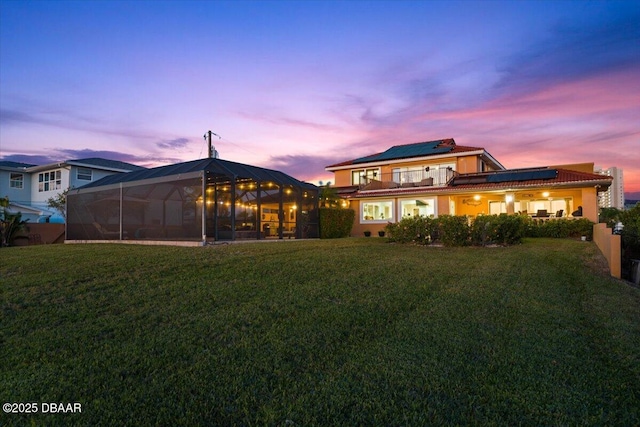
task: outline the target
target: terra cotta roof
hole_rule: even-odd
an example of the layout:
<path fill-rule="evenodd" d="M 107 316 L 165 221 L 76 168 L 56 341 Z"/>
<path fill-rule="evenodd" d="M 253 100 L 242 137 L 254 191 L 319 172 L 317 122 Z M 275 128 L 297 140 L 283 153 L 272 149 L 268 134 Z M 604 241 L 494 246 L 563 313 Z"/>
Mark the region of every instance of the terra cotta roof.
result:
<path fill-rule="evenodd" d="M 435 148 L 450 148 L 450 150 L 445 153 L 436 150 L 432 155 L 459 153 L 483 150 L 483 148 L 477 147 L 472 147 L 456 145 L 455 141 L 451 138 L 434 141 L 413 143 L 395 146 L 390 148 L 410 148 L 415 146 L 432 143 L 439 143 Z M 380 152 L 357 158 L 326 166 L 328 168 L 352 165 L 357 164 L 365 164 L 369 162 L 377 162 L 379 156 L 390 150 Z M 409 155 L 390 158 L 386 158 L 385 160 L 394 160 L 409 159 L 415 157 L 428 157 L 430 154 L 423 154 L 416 156 Z"/>
<path fill-rule="evenodd" d="M 363 191 L 355 189 L 351 192 L 350 197 L 362 198 L 367 197 L 392 196 L 431 193 L 440 193 L 499 190 L 513 190 L 515 191 L 528 188 L 568 186 L 578 185 L 582 186 L 589 185 L 599 185 L 607 187 L 611 184 L 613 178 L 599 174 L 582 172 L 566 169 L 558 168 L 554 168 L 557 172 L 554 178 L 540 179 L 533 179 L 521 181 L 515 180 L 510 181 L 494 182 L 471 183 L 458 185 L 434 186 L 429 186 Z M 490 173 L 468 174 L 463 174 L 457 176 L 464 177 L 486 176 L 492 174 Z M 522 170 L 512 169 L 514 170 L 503 171 L 508 174 Z M 340 193 L 347 196 L 347 190 Z"/>

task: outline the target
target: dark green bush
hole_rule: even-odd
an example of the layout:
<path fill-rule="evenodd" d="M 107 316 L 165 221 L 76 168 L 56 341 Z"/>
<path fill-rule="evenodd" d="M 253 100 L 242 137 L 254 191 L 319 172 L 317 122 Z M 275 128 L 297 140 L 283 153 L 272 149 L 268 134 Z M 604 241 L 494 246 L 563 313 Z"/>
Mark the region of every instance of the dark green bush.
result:
<path fill-rule="evenodd" d="M 492 243 L 494 239 L 495 232 L 494 228 L 495 216 L 493 215 L 485 215 L 476 217 L 471 226 L 471 243 L 474 245 L 484 245 Z"/>
<path fill-rule="evenodd" d="M 632 250 L 635 252 L 640 252 L 640 203 L 638 203 L 632 208 L 621 212 L 620 216 L 620 220 L 623 224 L 623 228 L 621 233 L 623 248 Z"/>
<path fill-rule="evenodd" d="M 349 236 L 355 220 L 355 211 L 350 209 L 330 208 L 319 208 L 320 238 L 340 238 Z"/>
<path fill-rule="evenodd" d="M 413 243 L 425 245 L 435 242 L 439 242 L 446 246 L 486 245 L 491 244 L 510 245 L 520 243 L 523 237 L 577 238 L 583 236 L 592 239 L 594 223 L 586 218 L 574 219 L 567 219 L 561 218 L 545 221 L 533 219 L 525 215 L 513 215 L 502 214 L 477 216 L 470 224 L 467 216 L 457 216 L 443 215 L 437 218 L 416 217 L 406 218 L 397 223 L 389 223 L 385 228 L 390 241 L 401 243 Z M 640 229 L 640 219 L 638 225 L 628 227 L 630 239 L 638 242 L 637 234 Z M 640 206 L 636 217 L 640 217 Z"/>
<path fill-rule="evenodd" d="M 466 246 L 470 244 L 470 229 L 467 216 L 459 216 L 443 215 L 438 217 L 438 239 L 444 246 Z"/>
<path fill-rule="evenodd" d="M 503 214 L 499 215 L 485 215 L 476 217 L 471 226 L 471 243 L 474 245 L 479 245 L 496 244 L 507 245 L 520 243 L 526 232 L 528 218 L 520 215 L 510 215 Z"/>
<path fill-rule="evenodd" d="M 593 236 L 593 222 L 585 218 L 574 219 L 562 218 L 550 220 L 545 221 L 533 219 L 527 219 L 525 237 L 532 237 L 575 238 L 585 236 L 590 240 Z"/>
<path fill-rule="evenodd" d="M 396 223 L 389 223 L 385 228 L 390 241 L 402 243 L 407 243 L 428 244 L 434 240 L 435 240 L 434 231 L 437 227 L 437 219 L 419 216 L 414 217 L 404 218 L 402 220 Z"/>
<path fill-rule="evenodd" d="M 615 225 L 620 219 L 621 215 L 623 211 L 619 209 L 611 207 L 612 208 L 601 208 L 599 212 L 599 223 L 606 223 L 608 227 L 613 229 Z"/>

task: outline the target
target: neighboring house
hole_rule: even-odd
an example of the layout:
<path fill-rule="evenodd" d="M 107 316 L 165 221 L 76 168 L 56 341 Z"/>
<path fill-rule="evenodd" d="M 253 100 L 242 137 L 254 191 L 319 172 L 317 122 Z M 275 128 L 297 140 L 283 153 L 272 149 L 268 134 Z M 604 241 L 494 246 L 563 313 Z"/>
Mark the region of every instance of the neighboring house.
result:
<path fill-rule="evenodd" d="M 388 222 L 396 222 L 405 217 L 418 216 L 459 215 L 510 214 L 521 213 L 545 220 L 557 217 L 581 216 L 598 222 L 598 195 L 611 185 L 612 178 L 594 173 L 594 163 L 551 166 L 522 169 L 507 169 L 483 148 L 456 145 L 453 139 L 441 140 L 394 146 L 383 152 L 327 166 L 325 170 L 334 172 L 337 192 L 356 213 L 356 221 L 351 235 L 357 236 L 366 230 L 373 231 L 382 230 Z"/>
<path fill-rule="evenodd" d="M 43 165 L 37 165 L 8 161 L 0 161 L 0 197 L 8 197 L 10 202 L 9 211 L 22 213 L 22 218 L 32 223 L 43 222 L 64 222 L 64 218 L 56 211 L 48 207 L 47 199 L 58 195 L 68 188 L 77 188 L 109 175 L 145 169 L 143 167 L 124 162 L 99 158 L 87 158 Z"/>

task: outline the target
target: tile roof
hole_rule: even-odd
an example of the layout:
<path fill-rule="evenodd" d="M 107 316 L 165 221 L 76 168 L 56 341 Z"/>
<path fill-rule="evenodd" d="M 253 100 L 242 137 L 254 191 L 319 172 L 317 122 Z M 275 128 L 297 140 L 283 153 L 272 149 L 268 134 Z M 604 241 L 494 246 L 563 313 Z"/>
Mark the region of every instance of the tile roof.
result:
<path fill-rule="evenodd" d="M 431 156 L 440 154 L 459 153 L 482 150 L 484 148 L 462 146 L 456 145 L 453 138 L 439 140 L 422 142 L 393 146 L 385 151 L 354 159 L 326 166 L 326 168 L 330 168 L 353 165 L 392 160 L 397 160 Z"/>
<path fill-rule="evenodd" d="M 500 180 L 496 182 L 465 180 L 463 184 L 452 185 L 456 178 L 446 186 L 415 187 L 391 189 L 364 191 L 354 190 L 348 194 L 346 190 L 340 193 L 348 197 L 356 198 L 390 196 L 398 196 L 414 194 L 459 192 L 472 191 L 511 190 L 540 187 L 545 187 L 597 185 L 610 186 L 613 178 L 603 175 L 558 168 L 537 168 L 535 169 L 514 169 L 499 172 L 507 177 L 511 175 L 511 179 Z M 458 178 L 470 178 L 496 176 L 495 172 L 468 174 L 458 175 Z M 553 172 L 553 178 L 550 174 L 534 176 L 529 179 L 519 179 L 526 178 L 524 172 L 545 171 Z"/>
<path fill-rule="evenodd" d="M 582 172 L 559 168 L 557 169 L 545 169 L 549 171 L 557 171 L 555 177 L 551 178 L 538 178 L 534 177 L 522 180 L 518 179 L 495 182 L 466 183 L 461 185 L 450 186 L 450 188 L 457 190 L 463 189 L 486 190 L 530 187 L 545 186 L 557 186 L 593 183 L 593 184 L 610 185 L 613 178 L 598 174 Z M 523 171 L 521 170 L 510 170 L 505 172 Z"/>

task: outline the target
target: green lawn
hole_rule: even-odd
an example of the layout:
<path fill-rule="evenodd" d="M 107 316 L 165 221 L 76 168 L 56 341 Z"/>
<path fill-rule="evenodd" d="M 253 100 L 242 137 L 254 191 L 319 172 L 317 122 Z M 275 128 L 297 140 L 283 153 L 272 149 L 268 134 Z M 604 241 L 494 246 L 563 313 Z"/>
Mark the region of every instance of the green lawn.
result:
<path fill-rule="evenodd" d="M 627 426 L 640 424 L 640 290 L 608 277 L 599 270 L 602 260 L 594 243 L 569 240 L 531 239 L 509 248 L 443 248 L 390 244 L 379 238 L 239 244 L 200 248 L 154 247 L 122 245 L 63 245 L 0 249 L 0 402 L 81 402 L 82 414 L 0 414 L 0 425 L 326 425 L 614 425 Z"/>

